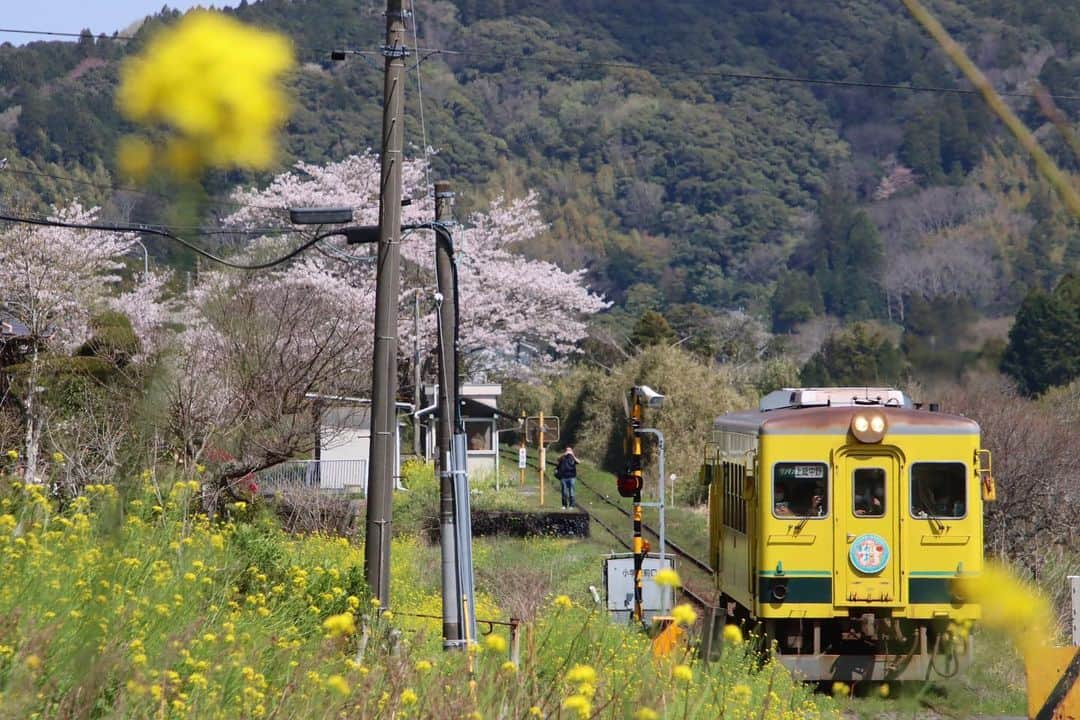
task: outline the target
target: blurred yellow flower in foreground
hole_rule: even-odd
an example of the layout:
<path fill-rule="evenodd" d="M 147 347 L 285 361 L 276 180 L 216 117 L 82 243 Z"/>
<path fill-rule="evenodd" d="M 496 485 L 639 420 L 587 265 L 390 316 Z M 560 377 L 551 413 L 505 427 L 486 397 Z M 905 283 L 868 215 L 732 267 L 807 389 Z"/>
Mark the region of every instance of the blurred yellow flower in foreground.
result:
<path fill-rule="evenodd" d="M 725 625 L 723 632 L 723 637 L 726 642 L 735 645 L 741 644 L 743 641 L 743 635 L 738 625 Z"/>
<path fill-rule="evenodd" d="M 266 168 L 272 163 L 275 148 L 274 135 L 287 116 L 289 102 L 279 82 L 279 76 L 295 64 L 291 44 L 285 36 L 247 26 L 217 11 L 193 11 L 184 16 L 177 24 L 152 38 L 143 52 L 123 63 L 116 101 L 126 119 L 152 126 L 165 126 L 173 133 L 161 158 L 174 173 L 187 177 L 203 167 L 225 167 Z M 136 137 L 122 140 L 119 151 L 120 168 L 131 175 L 145 174 L 152 163 L 148 145 Z"/>
<path fill-rule="evenodd" d="M 987 563 L 982 574 L 978 576 L 960 578 L 954 581 L 954 591 L 967 600 L 980 603 L 983 625 L 1007 632 L 1020 651 L 1026 655 L 1032 651 L 1052 644 L 1054 636 L 1052 613 L 1048 601 L 1033 588 L 1015 576 L 1007 567 L 993 563 Z"/>
<path fill-rule="evenodd" d="M 674 607 L 671 613 L 674 620 L 677 624 L 688 626 L 692 625 L 697 620 L 697 614 L 690 605 L 684 603 Z"/>
<path fill-rule="evenodd" d="M 485 638 L 485 647 L 489 650 L 498 653 L 502 653 L 506 651 L 507 647 L 507 641 L 502 636 L 493 634 Z"/>
<path fill-rule="evenodd" d="M 673 587 L 681 586 L 681 580 L 676 571 L 670 568 L 663 568 L 658 571 L 654 577 L 654 581 L 657 585 Z"/>

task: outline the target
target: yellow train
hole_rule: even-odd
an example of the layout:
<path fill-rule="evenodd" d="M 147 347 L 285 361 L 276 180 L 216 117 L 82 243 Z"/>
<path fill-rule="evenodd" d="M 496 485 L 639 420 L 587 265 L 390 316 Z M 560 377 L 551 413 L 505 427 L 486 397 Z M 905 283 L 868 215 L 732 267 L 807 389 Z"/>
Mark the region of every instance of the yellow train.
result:
<path fill-rule="evenodd" d="M 983 565 L 983 502 L 994 498 L 989 452 L 980 448 L 979 426 L 972 420 L 915 405 L 903 392 L 886 388 L 788 388 L 766 395 L 757 409 L 717 417 L 706 450 L 701 479 L 709 485 L 710 557 L 727 622 L 760 623 L 783 663 L 806 680 L 922 680 L 932 671 L 951 674 L 969 658 L 970 644 L 948 631 L 950 621 L 975 621 L 980 607 L 955 591 L 953 578 L 981 573 Z"/>

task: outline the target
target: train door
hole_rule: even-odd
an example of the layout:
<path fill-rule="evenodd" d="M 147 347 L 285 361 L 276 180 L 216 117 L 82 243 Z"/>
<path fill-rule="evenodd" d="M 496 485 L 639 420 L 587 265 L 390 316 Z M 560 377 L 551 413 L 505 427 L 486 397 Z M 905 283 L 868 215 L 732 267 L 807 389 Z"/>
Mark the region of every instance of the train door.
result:
<path fill-rule="evenodd" d="M 856 453 L 841 456 L 836 472 L 834 517 L 837 524 L 836 541 L 834 603 L 840 606 L 894 606 L 898 601 L 901 565 L 898 521 L 900 506 L 899 462 L 893 455 Z"/>

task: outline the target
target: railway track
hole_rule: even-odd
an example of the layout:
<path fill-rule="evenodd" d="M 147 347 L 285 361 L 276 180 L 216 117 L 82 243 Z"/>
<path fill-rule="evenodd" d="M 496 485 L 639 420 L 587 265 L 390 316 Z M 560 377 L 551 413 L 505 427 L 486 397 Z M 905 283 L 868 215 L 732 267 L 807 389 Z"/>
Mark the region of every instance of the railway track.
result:
<path fill-rule="evenodd" d="M 710 577 L 714 576 L 714 570 L 704 561 L 698 558 L 670 539 L 665 538 L 665 544 L 675 556 L 679 557 Z M 633 547 L 611 526 L 594 512 L 578 504 L 578 509 L 585 513 L 589 518 L 613 537 L 618 543 L 631 552 Z M 604 494 L 578 477 L 577 484 L 604 503 L 610 506 L 629 519 L 633 514 Z M 714 607 L 715 603 L 707 600 L 703 592 L 684 586 L 680 588 L 683 595 L 689 600 L 704 610 Z M 643 530 L 659 540 L 659 532 L 646 523 L 642 523 Z M 537 468 L 536 462 L 530 459 L 527 464 L 533 468 Z M 553 467 L 555 463 L 547 463 Z"/>

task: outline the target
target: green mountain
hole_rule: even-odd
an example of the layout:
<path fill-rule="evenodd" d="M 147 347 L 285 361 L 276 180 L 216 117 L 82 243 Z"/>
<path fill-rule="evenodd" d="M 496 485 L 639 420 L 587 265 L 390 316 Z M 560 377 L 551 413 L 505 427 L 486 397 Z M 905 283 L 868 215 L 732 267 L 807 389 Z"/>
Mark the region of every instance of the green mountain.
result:
<path fill-rule="evenodd" d="M 617 317 L 658 310 L 678 325 L 721 310 L 745 309 L 783 332 L 824 313 L 847 319 L 882 319 L 905 324 L 910 303 L 960 300 L 985 315 L 1012 311 L 1030 288 L 1048 289 L 1080 260 L 1078 229 L 1022 160 L 996 121 L 973 95 L 868 87 L 882 84 L 948 89 L 967 87 L 899 4 L 874 0 L 684 0 L 667 3 L 636 0 L 442 0 L 416 4 L 415 33 L 422 50 L 414 56 L 406 92 L 407 142 L 415 153 L 430 144 L 436 176 L 453 180 L 464 193 L 464 209 L 491 195 L 538 189 L 552 232 L 526 252 L 590 270 L 593 284 L 618 303 Z M 146 21 L 131 41 L 85 35 L 76 43 L 39 42 L 20 47 L 0 46 L 0 155 L 10 159 L 0 181 L 5 204 L 38 207 L 78 195 L 139 221 L 172 221 L 169 192 L 113 193 L 115 140 L 127 129 L 111 104 L 119 61 L 177 13 L 164 12 Z M 319 163 L 379 145 L 382 58 L 366 54 L 331 63 L 329 49 L 377 50 L 384 32 L 383 5 L 375 0 L 264 0 L 229 11 L 293 37 L 302 66 L 289 78 L 297 99 L 286 133 L 281 169 L 298 159 Z M 1037 79 L 1058 96 L 1080 96 L 1080 29 L 1071 0 L 935 0 L 933 9 L 1002 91 L 1024 91 Z M 997 274 L 979 290 L 910 291 L 889 281 L 896 264 L 916 268 L 944 229 L 974 235 L 989 226 L 988 207 L 1003 206 L 1019 229 L 993 237 L 987 257 Z M 261 179 L 240 173 L 216 173 L 204 179 L 206 223 L 228 210 L 210 201 L 236 184 Z M 1040 135 L 1065 168 L 1077 170 L 1078 160 L 1047 126 Z M 913 236 L 905 218 L 933 203 L 941 206 L 925 234 Z M 1033 102 L 1015 98 L 1014 105 L 1035 127 L 1046 122 Z M 1028 182 L 1021 200 L 1009 194 L 1007 171 Z M 1062 101 L 1074 118 L 1080 102 Z"/>

